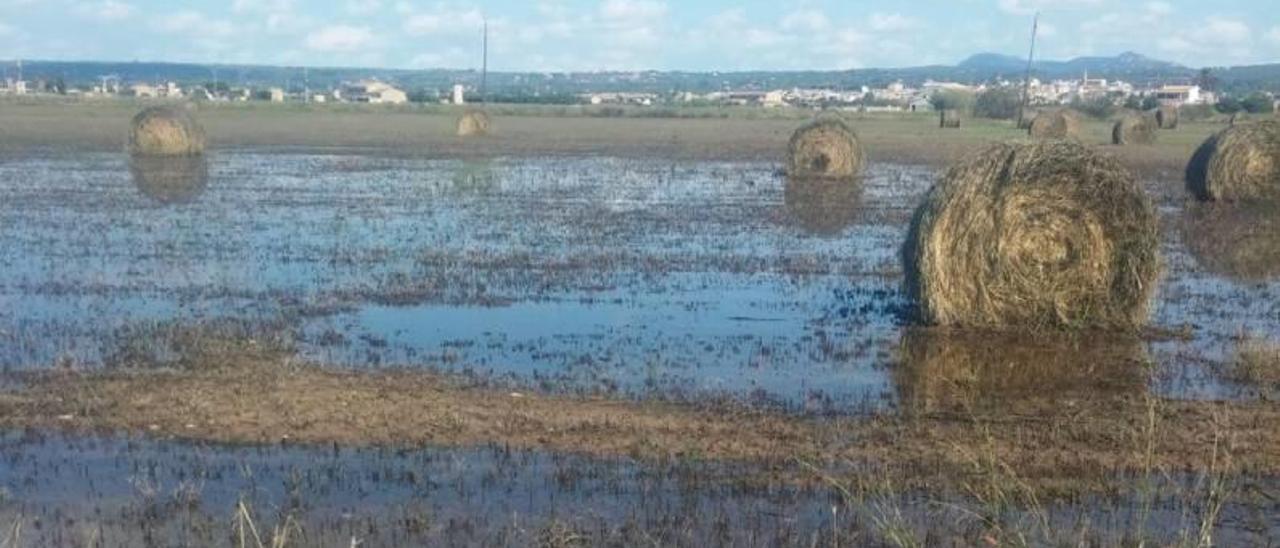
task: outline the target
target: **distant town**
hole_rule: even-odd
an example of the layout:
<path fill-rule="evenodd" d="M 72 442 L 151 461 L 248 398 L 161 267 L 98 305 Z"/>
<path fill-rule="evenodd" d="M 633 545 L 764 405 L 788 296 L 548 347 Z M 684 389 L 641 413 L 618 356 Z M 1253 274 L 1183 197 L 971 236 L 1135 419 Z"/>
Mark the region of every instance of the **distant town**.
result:
<path fill-rule="evenodd" d="M 1132 82 L 1117 78 L 1091 77 L 1088 69 L 1070 77 L 1060 67 L 1052 79 L 988 77 L 980 84 L 929 78 L 894 79 L 871 85 L 769 86 L 770 81 L 807 80 L 812 74 L 763 74 L 755 81 L 731 83 L 727 78 L 717 90 L 684 91 L 675 86 L 659 91 L 648 84 L 665 77 L 654 72 L 614 73 L 606 79 L 569 75 L 505 75 L 508 83 L 486 90 L 475 72 L 454 72 L 457 78 L 452 84 L 437 78 L 428 84 L 411 72 L 373 71 L 367 76 L 312 84 L 305 77 L 277 85 L 235 83 L 218 79 L 214 69 L 208 79 L 146 79 L 113 75 L 90 77 L 81 72 L 74 84 L 60 76 L 25 76 L 21 60 L 4 68 L 0 96 L 65 96 L 89 99 L 114 97 L 221 102 L 420 104 L 465 104 L 485 100 L 497 103 L 528 103 L 644 107 L 673 106 L 733 106 L 767 108 L 839 109 L 866 112 L 927 112 L 941 109 L 991 112 L 992 104 L 1007 114 L 1011 103 L 1021 104 L 1025 93 L 1032 106 L 1071 105 L 1097 109 L 1118 108 L 1150 109 L 1160 105 L 1180 106 L 1205 105 L 1226 112 L 1272 112 L 1280 106 L 1276 93 L 1265 89 L 1221 86 L 1211 69 L 1194 70 L 1147 59 L 1132 53 L 1101 60 L 1140 76 Z M 923 71 L 977 75 L 982 62 L 1004 63 L 1006 73 L 1016 60 L 980 55 L 958 66 L 898 70 L 914 76 Z M 678 73 L 670 76 L 675 83 L 694 76 Z M 893 70 L 860 71 L 882 77 Z M 1178 74 L 1172 77 L 1151 76 L 1163 72 Z M 356 69 L 343 69 L 342 75 L 351 75 Z M 722 76 L 710 73 L 703 81 Z M 640 82 L 650 89 L 635 89 Z M 846 78 L 851 72 L 833 73 Z M 559 89 L 545 82 L 559 82 Z"/>

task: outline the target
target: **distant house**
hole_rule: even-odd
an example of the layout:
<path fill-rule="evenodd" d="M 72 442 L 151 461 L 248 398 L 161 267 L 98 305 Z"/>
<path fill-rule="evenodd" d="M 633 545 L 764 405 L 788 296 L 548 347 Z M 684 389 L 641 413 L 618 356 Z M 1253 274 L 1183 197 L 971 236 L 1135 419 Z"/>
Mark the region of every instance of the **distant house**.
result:
<path fill-rule="evenodd" d="M 1187 104 L 1202 104 L 1204 100 L 1199 86 L 1191 85 L 1165 85 L 1155 91 L 1153 95 L 1161 104 L 1175 106 L 1179 106 Z"/>
<path fill-rule="evenodd" d="M 934 109 L 933 103 L 926 97 L 921 96 L 912 99 L 908 104 L 908 110 L 912 112 L 932 112 Z"/>
<path fill-rule="evenodd" d="M 339 96 L 348 101 L 375 104 L 403 104 L 408 102 L 407 93 L 388 84 L 375 80 L 365 80 L 344 84 Z"/>
<path fill-rule="evenodd" d="M 284 102 L 285 98 L 285 91 L 281 88 L 269 88 L 268 93 L 270 102 L 276 103 L 280 103 Z"/>
<path fill-rule="evenodd" d="M 452 104 L 457 105 L 461 105 L 465 104 L 465 87 L 460 84 L 455 84 L 452 89 Z"/>
<path fill-rule="evenodd" d="M 160 92 L 157 87 L 143 83 L 138 83 L 129 87 L 130 94 L 135 97 L 140 98 L 156 98 L 160 96 Z"/>

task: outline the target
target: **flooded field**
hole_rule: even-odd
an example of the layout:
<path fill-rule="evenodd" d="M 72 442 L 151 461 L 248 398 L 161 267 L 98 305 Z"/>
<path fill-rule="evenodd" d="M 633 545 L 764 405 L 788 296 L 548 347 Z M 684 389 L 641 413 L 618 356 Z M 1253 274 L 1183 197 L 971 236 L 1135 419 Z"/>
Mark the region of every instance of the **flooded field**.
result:
<path fill-rule="evenodd" d="M 931 337 L 911 336 L 911 308 L 902 295 L 898 254 L 913 208 L 934 179 L 932 168 L 873 164 L 861 188 L 788 181 L 769 163 L 681 163 L 636 159 L 545 157 L 460 161 L 349 156 L 225 152 L 199 162 L 132 164 L 118 153 L 6 157 L 0 166 L 0 361 L 7 370 L 158 365 L 177 353 L 168 334 L 184 329 L 212 327 L 290 340 L 301 357 L 318 363 L 357 368 L 421 368 L 467 375 L 483 383 L 549 391 L 697 401 L 712 398 L 822 412 L 858 412 L 894 408 L 900 393 L 894 371 Z M 1115 344 L 1114 354 L 1135 365 L 1142 390 L 1174 399 L 1250 397 L 1221 371 L 1242 338 L 1280 335 L 1280 283 L 1266 273 L 1230 271 L 1192 240 L 1204 231 L 1180 228 L 1187 218 L 1176 181 L 1151 181 L 1165 219 L 1165 273 L 1155 307 L 1154 336 Z M 966 344 L 949 335 L 943 344 Z"/>
<path fill-rule="evenodd" d="M 117 153 L 0 156 L 0 362 L 7 391 L 0 395 L 0 524 L 15 545 L 267 545 L 283 537 L 292 545 L 795 545 L 1055 543 L 1255 544 L 1278 535 L 1275 384 L 1241 374 L 1244 357 L 1273 350 L 1280 333 L 1280 280 L 1266 212 L 1209 210 L 1186 204 L 1179 181 L 1156 178 L 1145 183 L 1161 212 L 1164 266 L 1152 327 L 1140 335 L 1032 336 L 920 329 L 903 290 L 899 254 L 914 208 L 936 178 L 933 167 L 873 163 L 860 186 L 786 180 L 770 162 L 678 162 L 633 158 L 541 156 L 462 160 L 227 150 L 199 160 L 132 162 Z"/>

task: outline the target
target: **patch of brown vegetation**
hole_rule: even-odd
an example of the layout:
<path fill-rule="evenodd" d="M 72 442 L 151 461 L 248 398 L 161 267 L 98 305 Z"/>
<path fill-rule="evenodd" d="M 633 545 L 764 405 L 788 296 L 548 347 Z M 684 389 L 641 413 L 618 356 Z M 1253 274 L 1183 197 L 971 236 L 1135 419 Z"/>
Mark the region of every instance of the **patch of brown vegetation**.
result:
<path fill-rule="evenodd" d="M 450 378 L 415 372 L 345 372 L 295 364 L 286 354 L 248 350 L 192 361 L 188 370 L 36 374 L 24 380 L 24 387 L 0 396 L 0 422 L 4 427 L 143 432 L 158 436 L 236 443 L 290 443 L 407 446 L 411 445 L 478 446 L 494 444 L 515 448 L 647 459 L 694 458 L 763 464 L 787 477 L 813 479 L 794 463 L 881 470 L 904 488 L 947 488 L 973 474 L 972 452 L 992 450 L 1021 478 L 1049 495 L 1104 491 L 1112 479 L 1151 468 L 1184 472 L 1206 471 L 1216 440 L 1231 440 L 1232 470 L 1280 475 L 1280 408 L 1262 403 L 1159 402 L 1125 395 L 1072 398 L 1033 397 L 1007 401 L 991 410 L 951 411 L 820 419 L 718 405 L 702 408 L 673 404 L 509 393 L 470 387 Z M 1154 421 L 1161 425 L 1158 434 L 1139 439 Z"/>

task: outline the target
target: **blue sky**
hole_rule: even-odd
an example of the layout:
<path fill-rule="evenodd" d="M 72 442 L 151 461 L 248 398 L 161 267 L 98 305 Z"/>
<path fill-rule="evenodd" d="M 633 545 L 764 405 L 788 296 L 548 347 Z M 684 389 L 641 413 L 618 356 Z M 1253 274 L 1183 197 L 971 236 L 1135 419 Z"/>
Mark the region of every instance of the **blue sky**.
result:
<path fill-rule="evenodd" d="M 635 0 L 487 0 L 465 1 L 401 0 L 0 0 L 0 58 L 237 63 L 325 66 L 373 66 L 417 69 L 479 67 L 481 22 L 487 15 L 491 29 L 491 68 L 539 71 L 632 69 L 738 70 L 745 69 L 836 69 L 951 64 L 973 53 L 991 51 L 1024 55 L 1032 11 L 1043 10 L 1042 54 L 1049 59 L 1130 51 L 1195 66 L 1280 62 L 1280 13 L 1273 0 L 1218 0 L 1214 2 L 1171 0 L 919 0 L 915 2 L 774 0 L 718 1 Z"/>

